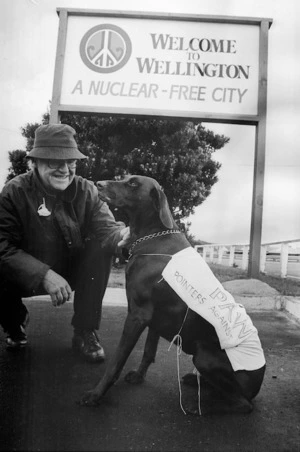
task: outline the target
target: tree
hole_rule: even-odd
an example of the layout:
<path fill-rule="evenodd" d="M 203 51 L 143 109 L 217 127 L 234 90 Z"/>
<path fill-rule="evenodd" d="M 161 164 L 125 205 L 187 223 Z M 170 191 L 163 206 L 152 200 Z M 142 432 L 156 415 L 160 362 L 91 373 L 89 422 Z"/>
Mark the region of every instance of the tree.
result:
<path fill-rule="evenodd" d="M 211 131 L 204 128 L 202 124 L 175 119 L 169 120 L 126 118 L 72 115 L 64 114 L 61 121 L 73 126 L 77 133 L 77 140 L 81 151 L 89 157 L 79 169 L 84 176 L 92 180 L 99 180 L 117 178 L 129 173 L 149 176 L 155 178 L 163 187 L 176 221 L 180 221 L 190 216 L 194 211 L 195 207 L 199 205 L 209 196 L 212 186 L 218 181 L 217 172 L 221 165 L 212 158 L 212 154 L 229 142 L 229 138 L 215 134 Z"/>
<path fill-rule="evenodd" d="M 79 150 L 89 157 L 79 163 L 77 173 L 91 180 L 99 180 L 119 178 L 127 174 L 137 174 L 149 176 L 155 178 L 163 187 L 175 218 L 178 222 L 190 216 L 194 211 L 195 207 L 199 205 L 209 196 L 212 186 L 218 181 L 217 172 L 222 165 L 211 158 L 213 153 L 229 142 L 229 138 L 222 135 L 218 135 L 207 129 L 200 123 L 175 119 L 146 119 L 111 117 L 102 117 L 94 115 L 86 116 L 78 114 L 69 114 L 63 113 L 60 122 L 70 124 L 76 131 Z M 32 148 L 35 130 L 40 124 L 26 124 L 21 133 L 27 138 L 27 152 Z M 43 116 L 42 124 L 48 123 L 49 118 L 48 113 Z"/>
<path fill-rule="evenodd" d="M 26 157 L 27 153 L 32 149 L 35 135 L 35 131 L 41 124 L 39 123 L 31 123 L 33 124 L 28 123 L 28 124 L 21 128 L 21 134 L 27 139 L 26 146 L 26 151 L 20 150 L 9 151 L 9 160 L 11 164 L 8 170 L 9 172 L 7 177 L 6 182 L 12 179 L 16 176 L 23 173 L 27 172 L 30 168 L 28 165 L 28 160 Z M 46 124 L 49 122 L 49 113 L 43 114 L 42 124 Z"/>
<path fill-rule="evenodd" d="M 28 166 L 26 156 L 26 151 L 22 150 L 15 150 L 13 151 L 9 151 L 9 160 L 11 164 L 8 170 L 9 171 L 8 175 L 6 179 L 6 182 L 12 179 L 16 176 L 24 173 L 28 170 Z"/>

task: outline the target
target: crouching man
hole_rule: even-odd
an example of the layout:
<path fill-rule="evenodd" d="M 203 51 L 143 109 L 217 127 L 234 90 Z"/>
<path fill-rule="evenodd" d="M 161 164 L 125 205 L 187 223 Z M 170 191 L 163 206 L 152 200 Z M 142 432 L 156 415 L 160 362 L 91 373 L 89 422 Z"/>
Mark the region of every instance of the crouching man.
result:
<path fill-rule="evenodd" d="M 72 290 L 75 290 L 73 323 L 74 331 L 72 347 L 88 360 L 96 362 L 104 361 L 105 355 L 96 332 L 100 325 L 102 302 L 110 271 L 112 256 L 129 241 L 129 229 L 115 220 L 107 205 L 99 199 L 97 190 L 92 182 L 76 175 L 76 162 L 87 157 L 78 150 L 73 127 L 63 124 L 42 125 L 36 130 L 33 148 L 28 156 L 33 161 L 33 170 L 16 177 L 5 185 L 0 196 L 0 323 L 7 335 L 6 342 L 8 349 L 16 349 L 26 346 L 27 342 L 25 328 L 29 318 L 27 309 L 21 298 L 46 293 L 50 295 L 54 306 L 58 306 L 70 300 Z"/>

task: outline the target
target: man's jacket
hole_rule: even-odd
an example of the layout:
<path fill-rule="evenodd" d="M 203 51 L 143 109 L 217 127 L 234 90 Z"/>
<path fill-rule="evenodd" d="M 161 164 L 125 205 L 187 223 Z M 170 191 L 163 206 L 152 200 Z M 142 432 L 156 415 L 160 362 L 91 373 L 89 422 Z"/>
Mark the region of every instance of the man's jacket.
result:
<path fill-rule="evenodd" d="M 100 241 L 104 250 L 112 253 L 116 252 L 117 244 L 121 239 L 120 232 L 124 225 L 117 223 L 107 205 L 99 199 L 97 189 L 93 183 L 77 175 L 70 186 L 63 192 L 56 196 L 47 193 L 43 187 L 35 170 L 14 178 L 5 185 L 0 196 L 0 279 L 5 279 L 17 284 L 21 288 L 32 293 L 38 288 L 49 268 L 56 266 L 62 259 L 72 259 L 83 249 L 85 241 L 91 237 Z M 41 215 L 38 208 L 44 204 L 49 214 L 45 216 Z"/>

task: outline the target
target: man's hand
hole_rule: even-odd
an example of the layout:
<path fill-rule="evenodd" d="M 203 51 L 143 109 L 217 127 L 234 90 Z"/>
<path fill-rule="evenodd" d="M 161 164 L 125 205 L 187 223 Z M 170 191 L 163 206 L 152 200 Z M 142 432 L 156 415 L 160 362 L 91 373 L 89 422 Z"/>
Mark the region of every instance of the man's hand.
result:
<path fill-rule="evenodd" d="M 49 269 L 44 278 L 43 282 L 43 286 L 46 291 L 51 297 L 51 299 L 53 306 L 57 306 L 61 305 L 70 299 L 72 292 L 72 290 L 68 283 L 65 279 L 55 272 L 53 270 Z"/>
<path fill-rule="evenodd" d="M 120 231 L 121 237 L 121 241 L 117 244 L 118 248 L 122 248 L 126 246 L 129 242 L 130 244 L 130 228 L 128 227 L 126 227 Z"/>

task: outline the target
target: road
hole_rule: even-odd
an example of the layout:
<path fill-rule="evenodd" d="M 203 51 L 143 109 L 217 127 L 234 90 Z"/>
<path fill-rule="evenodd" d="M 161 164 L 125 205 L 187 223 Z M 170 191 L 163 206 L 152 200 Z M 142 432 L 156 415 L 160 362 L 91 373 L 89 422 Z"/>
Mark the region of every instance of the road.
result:
<path fill-rule="evenodd" d="M 290 320 L 284 313 L 276 311 L 256 311 L 251 314 L 254 324 L 259 330 L 267 361 L 267 370 L 262 388 L 255 401 L 255 409 L 250 415 L 206 416 L 199 417 L 184 415 L 179 406 L 179 394 L 175 346 L 168 352 L 169 343 L 161 339 L 155 364 L 151 366 L 145 384 L 137 386 L 128 385 L 124 380 L 125 373 L 138 365 L 142 355 L 145 335 L 142 336 L 128 360 L 120 379 L 110 390 L 99 407 L 91 408 L 78 406 L 75 402 L 85 390 L 92 388 L 103 374 L 106 364 L 91 364 L 83 362 L 71 352 L 72 329 L 70 323 L 72 304 L 68 303 L 60 308 L 53 308 L 51 303 L 40 300 L 27 302 L 31 319 L 28 327 L 29 347 L 20 354 L 5 351 L 4 335 L 0 331 L 0 451 L 99 451 L 208 452 L 266 452 L 299 452 L 300 424 L 300 385 L 299 368 L 300 334 L 299 326 Z M 115 350 L 121 334 L 127 307 L 108 304 L 103 309 L 101 340 L 109 358 Z M 193 369 L 190 357 L 182 353 L 180 357 L 180 376 Z"/>

